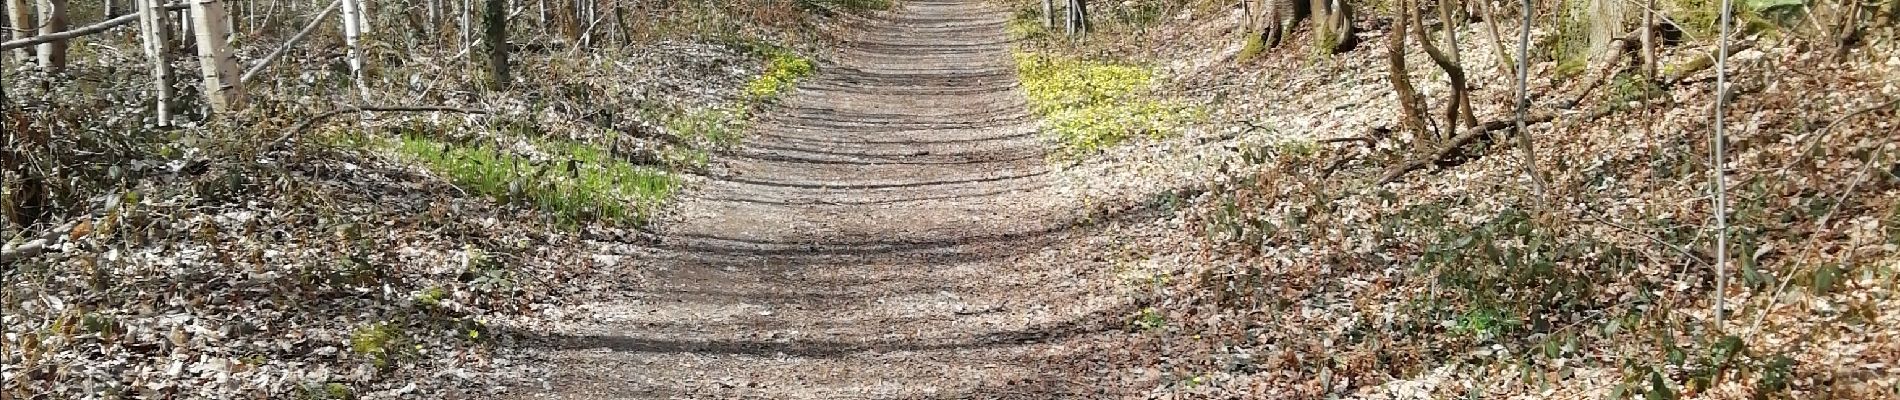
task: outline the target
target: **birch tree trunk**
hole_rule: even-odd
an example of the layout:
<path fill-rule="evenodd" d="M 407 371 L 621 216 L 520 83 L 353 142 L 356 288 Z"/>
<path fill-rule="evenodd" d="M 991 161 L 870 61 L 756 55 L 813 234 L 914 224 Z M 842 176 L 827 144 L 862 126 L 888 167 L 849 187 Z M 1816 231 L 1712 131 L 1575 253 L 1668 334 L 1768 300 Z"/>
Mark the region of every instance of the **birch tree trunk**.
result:
<path fill-rule="evenodd" d="M 27 0 L 7 0 L 7 10 L 11 39 L 24 39 L 34 36 L 34 22 L 32 16 L 32 10 Z M 20 48 L 19 59 L 23 64 L 34 57 L 33 47 Z"/>
<path fill-rule="evenodd" d="M 367 90 L 362 71 L 362 54 L 360 46 L 361 20 L 359 5 L 353 0 L 342 0 L 342 20 L 347 50 L 347 62 L 353 81 L 361 96 L 367 97 Z"/>
<path fill-rule="evenodd" d="M 1085 0 L 1068 0 L 1068 12 L 1067 31 L 1069 35 L 1076 36 L 1086 34 L 1088 30 L 1087 13 Z"/>
<path fill-rule="evenodd" d="M 221 0 L 192 0 L 190 9 L 193 16 L 195 36 L 205 89 L 209 101 L 215 111 L 221 113 L 231 112 L 243 108 L 245 98 L 240 81 L 240 69 L 225 39 L 228 35 L 228 27 L 224 26 L 226 11 Z"/>
<path fill-rule="evenodd" d="M 1042 24 L 1045 29 L 1054 29 L 1057 18 L 1055 11 L 1054 0 L 1042 0 L 1042 9 L 1043 13 Z"/>
<path fill-rule="evenodd" d="M 172 117 L 174 89 L 174 73 L 169 62 L 168 50 L 169 50 L 165 17 L 168 13 L 162 9 L 164 3 L 159 0 L 133 0 L 132 4 L 140 17 L 141 37 L 146 52 L 151 63 L 154 81 L 155 117 L 158 126 L 170 126 Z"/>
<path fill-rule="evenodd" d="M 45 35 L 59 33 L 67 30 L 67 0 L 41 0 L 40 7 L 40 15 L 41 19 L 40 34 Z M 46 71 L 55 72 L 63 70 L 67 63 L 67 52 L 69 44 L 67 40 L 57 40 L 39 45 L 37 51 L 41 68 Z"/>
<path fill-rule="evenodd" d="M 460 35 L 462 51 L 465 52 L 471 48 L 473 36 L 472 35 L 472 7 L 473 5 L 472 0 L 462 0 L 462 7 L 460 17 Z"/>

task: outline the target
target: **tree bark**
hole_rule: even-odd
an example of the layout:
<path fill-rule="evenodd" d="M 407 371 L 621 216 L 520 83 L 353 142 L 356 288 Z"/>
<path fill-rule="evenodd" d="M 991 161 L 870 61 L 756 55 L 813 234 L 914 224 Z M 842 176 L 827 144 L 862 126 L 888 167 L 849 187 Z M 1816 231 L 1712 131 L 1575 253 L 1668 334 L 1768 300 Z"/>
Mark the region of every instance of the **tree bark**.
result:
<path fill-rule="evenodd" d="M 67 0 L 41 0 L 40 7 L 40 14 L 41 20 L 40 35 L 50 35 L 60 33 L 67 29 Z M 66 39 L 59 39 L 40 44 L 37 51 L 40 68 L 46 71 L 53 72 L 63 71 L 67 64 L 67 52 L 69 45 Z"/>
<path fill-rule="evenodd" d="M 508 61 L 510 49 L 510 44 L 507 38 L 507 0 L 486 0 L 485 21 L 486 25 L 485 36 L 489 51 L 490 73 L 491 87 L 498 90 L 507 88 L 511 80 Z"/>
<path fill-rule="evenodd" d="M 1643 11 L 1643 25 L 1641 29 L 1642 63 L 1641 71 L 1645 78 L 1653 82 L 1657 77 L 1657 69 L 1656 38 L 1655 34 L 1657 29 L 1656 18 L 1656 0 L 1648 0 Z"/>
<path fill-rule="evenodd" d="M 1086 0 L 1068 0 L 1068 12 L 1067 31 L 1070 36 L 1077 36 L 1086 35 L 1089 29 L 1087 18 L 1087 13 Z"/>
<path fill-rule="evenodd" d="M 1400 118 L 1401 130 L 1411 132 L 1423 142 L 1425 124 L 1420 113 L 1420 105 L 1416 103 L 1418 95 L 1409 78 L 1409 73 L 1405 62 L 1404 49 L 1405 37 L 1409 34 L 1407 25 L 1409 21 L 1408 14 L 1404 9 L 1404 1 L 1396 4 L 1391 29 L 1387 37 L 1387 58 L 1389 70 L 1388 77 L 1398 98 L 1401 113 Z"/>
<path fill-rule="evenodd" d="M 1514 74 L 1514 67 L 1515 59 L 1511 57 L 1503 44 L 1503 40 L 1496 21 L 1498 17 L 1497 6 L 1491 3 L 1492 0 L 1477 0 L 1484 15 L 1484 20 L 1495 56 L 1498 60 L 1499 74 L 1509 76 Z"/>
<path fill-rule="evenodd" d="M 1457 136 L 1457 129 L 1459 125 L 1470 127 L 1478 124 L 1477 120 L 1470 115 L 1467 80 L 1462 67 L 1457 61 L 1458 57 L 1455 53 L 1447 54 L 1435 45 L 1424 23 L 1419 8 L 1402 1 L 1406 6 L 1412 19 L 1413 28 L 1418 36 L 1422 47 L 1432 61 L 1445 71 L 1448 76 L 1452 90 L 1452 98 L 1447 107 L 1444 136 L 1451 137 Z M 1441 0 L 1441 18 L 1449 19 L 1450 13 L 1446 6 L 1449 2 Z M 1447 37 L 1456 38 L 1448 30 Z M 1450 22 L 1445 22 L 1446 27 L 1450 30 Z"/>
<path fill-rule="evenodd" d="M 35 26 L 32 16 L 33 11 L 27 0 L 6 0 L 10 36 L 14 40 L 29 38 L 34 34 Z M 24 47 L 19 54 L 19 58 L 22 63 L 34 58 L 33 49 Z"/>
<path fill-rule="evenodd" d="M 134 0 L 133 4 L 140 18 L 141 26 L 141 38 L 152 68 L 154 82 L 155 114 L 156 123 L 160 126 L 171 126 L 172 113 L 175 109 L 173 99 L 175 92 L 174 88 L 175 74 L 170 63 L 169 50 L 165 16 L 169 15 L 161 0 Z"/>
<path fill-rule="evenodd" d="M 1528 130 L 1528 117 L 1529 99 L 1527 90 L 1528 70 L 1528 48 L 1530 44 L 1530 31 L 1532 20 L 1532 0 L 1522 0 L 1521 5 L 1523 9 L 1520 41 L 1518 51 L 1516 83 L 1516 96 L 1514 117 L 1517 136 L 1516 140 L 1523 157 L 1522 164 L 1526 173 L 1532 182 L 1534 192 L 1541 208 L 1544 204 L 1546 191 L 1543 177 L 1537 168 L 1533 141 Z"/>
<path fill-rule="evenodd" d="M 221 0 L 190 0 L 205 92 L 215 112 L 226 113 L 241 109 L 246 101 L 240 79 L 240 69 L 226 41 L 228 27 L 224 26 L 226 11 Z"/>
<path fill-rule="evenodd" d="M 1044 28 L 1052 30 L 1055 26 L 1057 18 L 1055 11 L 1054 0 L 1042 0 L 1042 8 L 1043 14 L 1042 23 Z"/>
<path fill-rule="evenodd" d="M 347 63 L 354 83 L 358 90 L 360 96 L 366 99 L 368 94 L 366 82 L 364 82 L 362 52 L 360 47 L 361 23 L 361 11 L 355 0 L 342 0 L 342 21 L 347 49 Z"/>

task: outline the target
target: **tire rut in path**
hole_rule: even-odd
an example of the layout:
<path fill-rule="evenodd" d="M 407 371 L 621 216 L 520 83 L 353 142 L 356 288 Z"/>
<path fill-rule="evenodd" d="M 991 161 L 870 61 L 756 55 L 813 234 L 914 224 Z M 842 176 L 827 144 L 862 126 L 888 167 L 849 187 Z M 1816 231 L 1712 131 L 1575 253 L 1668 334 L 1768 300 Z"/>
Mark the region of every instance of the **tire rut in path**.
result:
<path fill-rule="evenodd" d="M 589 305 L 593 318 L 582 326 L 545 328 L 532 336 L 552 365 L 551 377 L 519 392 L 525 398 L 1019 398 L 1096 397 L 1097 391 L 1059 372 L 1087 355 L 1091 336 L 1108 334 L 1092 323 L 1116 312 L 1078 313 L 1053 311 L 1049 304 L 1072 300 L 1083 288 L 1059 284 L 1027 259 L 1070 236 L 1077 208 L 1057 192 L 1056 176 L 1048 171 L 1019 87 L 1003 27 L 1007 13 L 981 0 L 915 0 L 902 2 L 903 9 L 860 22 L 839 54 L 839 66 L 824 68 L 767 115 L 737 152 L 714 161 L 720 170 L 681 198 L 676 215 L 658 224 L 660 244 L 635 252 L 626 262 L 641 265 L 617 289 L 625 298 Z"/>

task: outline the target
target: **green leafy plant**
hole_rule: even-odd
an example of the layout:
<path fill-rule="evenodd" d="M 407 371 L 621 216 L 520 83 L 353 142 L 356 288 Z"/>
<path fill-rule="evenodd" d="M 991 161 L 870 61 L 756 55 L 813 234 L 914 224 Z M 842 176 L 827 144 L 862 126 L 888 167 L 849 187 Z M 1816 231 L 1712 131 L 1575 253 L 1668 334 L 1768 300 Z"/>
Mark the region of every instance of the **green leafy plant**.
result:
<path fill-rule="evenodd" d="M 1086 61 L 1065 57 L 1018 53 L 1016 57 L 1019 71 L 1033 112 L 1046 119 L 1048 131 L 1061 145 L 1066 155 L 1075 156 L 1096 152 L 1115 145 L 1135 134 L 1158 138 L 1171 135 L 1188 123 L 1205 119 L 1205 111 L 1178 102 L 1152 98 L 1148 92 L 1154 78 L 1149 70 L 1135 66 Z"/>
<path fill-rule="evenodd" d="M 404 354 L 404 346 L 409 342 L 400 325 L 386 321 L 382 321 L 365 325 L 357 328 L 352 332 L 348 342 L 351 352 L 367 357 L 379 368 L 387 368 L 393 365 L 394 360 Z"/>
<path fill-rule="evenodd" d="M 1142 309 L 1138 315 L 1133 319 L 1133 325 L 1138 328 L 1144 330 L 1155 330 L 1165 328 L 1167 324 L 1166 317 L 1158 310 L 1152 307 L 1148 307 Z"/>
<path fill-rule="evenodd" d="M 416 303 L 429 307 L 436 307 L 440 305 L 442 300 L 446 298 L 448 294 L 447 290 L 439 286 L 432 286 L 419 293 L 416 297 Z"/>
<path fill-rule="evenodd" d="M 764 72 L 746 85 L 745 91 L 746 97 L 755 101 L 768 101 L 775 100 L 787 90 L 795 86 L 797 81 L 814 73 L 815 67 L 811 60 L 781 48 L 770 48 L 764 51 L 767 58 L 767 65 Z"/>

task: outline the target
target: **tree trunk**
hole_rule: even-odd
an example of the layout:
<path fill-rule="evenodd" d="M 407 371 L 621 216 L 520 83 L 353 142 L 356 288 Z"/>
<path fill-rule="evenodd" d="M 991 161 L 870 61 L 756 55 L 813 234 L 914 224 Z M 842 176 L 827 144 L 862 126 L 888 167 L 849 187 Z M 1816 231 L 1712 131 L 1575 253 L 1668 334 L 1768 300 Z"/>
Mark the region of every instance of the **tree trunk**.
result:
<path fill-rule="evenodd" d="M 243 107 L 245 98 L 240 81 L 241 72 L 225 39 L 228 35 L 226 13 L 221 0 L 190 0 L 190 9 L 193 16 L 194 28 L 206 94 L 214 110 L 220 113 L 236 111 Z"/>
<path fill-rule="evenodd" d="M 621 46 L 630 45 L 633 39 L 627 20 L 625 9 L 621 6 L 619 2 L 613 2 L 611 6 L 613 8 L 615 28 L 621 36 Z"/>
<path fill-rule="evenodd" d="M 1641 71 L 1644 77 L 1653 82 L 1656 78 L 1657 68 L 1655 33 L 1657 28 L 1656 21 L 1656 0 L 1647 0 L 1643 15 L 1643 26 L 1641 30 L 1642 62 Z"/>
<path fill-rule="evenodd" d="M 1530 44 L 1530 32 L 1532 20 L 1532 0 L 1522 0 L 1522 22 L 1517 59 L 1515 109 L 1516 140 L 1523 157 L 1523 167 L 1532 182 L 1533 188 L 1541 208 L 1547 193 L 1542 175 L 1536 167 L 1536 158 L 1532 140 L 1527 124 L 1529 101 L 1527 89 L 1528 71 L 1528 48 Z"/>
<path fill-rule="evenodd" d="M 170 126 L 172 120 L 174 89 L 174 72 L 170 64 L 166 17 L 168 13 L 163 9 L 165 2 L 158 0 L 133 0 L 133 5 L 140 17 L 140 36 L 152 68 L 154 82 L 155 118 L 158 126 Z"/>
<path fill-rule="evenodd" d="M 1428 55 L 1448 76 L 1452 89 L 1452 102 L 1448 105 L 1446 124 L 1448 131 L 1446 137 L 1455 137 L 1457 125 L 1472 127 L 1478 126 L 1478 122 L 1472 114 L 1468 94 L 1469 88 L 1467 79 L 1456 42 L 1455 26 L 1453 22 L 1453 5 L 1450 0 L 1440 0 L 1439 9 L 1441 21 L 1444 26 L 1448 52 L 1440 50 L 1432 40 L 1422 19 L 1421 12 L 1415 7 L 1411 8 L 1414 27 L 1420 38 L 1421 45 Z"/>
<path fill-rule="evenodd" d="M 40 35 L 46 35 L 58 33 L 67 30 L 67 0 L 41 0 L 40 7 Z M 62 71 L 67 64 L 67 52 L 69 45 L 68 40 L 57 40 L 38 45 L 39 67 L 46 71 L 53 72 Z"/>
<path fill-rule="evenodd" d="M 462 0 L 462 7 L 460 15 L 460 35 L 462 51 L 467 51 L 472 45 L 473 37 L 472 32 L 473 16 L 472 18 L 473 10 L 472 9 L 473 5 L 472 0 Z"/>
<path fill-rule="evenodd" d="M 7 0 L 7 9 L 10 37 L 14 39 L 24 39 L 34 36 L 34 22 L 32 16 L 33 11 L 27 0 Z M 35 57 L 32 47 L 20 49 L 19 58 L 22 64 Z"/>
<path fill-rule="evenodd" d="M 1509 76 L 1514 74 L 1514 60 L 1504 46 L 1502 37 L 1496 20 L 1499 16 L 1497 11 L 1498 7 L 1489 0 L 1480 0 L 1476 2 L 1484 14 L 1484 20 L 1493 50 L 1497 59 L 1500 74 Z"/>
<path fill-rule="evenodd" d="M 1070 36 L 1076 36 L 1085 35 L 1089 29 L 1087 18 L 1086 0 L 1068 0 L 1068 12 L 1067 31 Z"/>
<path fill-rule="evenodd" d="M 360 44 L 361 26 L 361 11 L 355 0 L 342 0 L 342 20 L 347 50 L 347 63 L 353 81 L 357 87 L 360 96 L 367 98 L 368 93 L 366 83 L 364 82 L 362 54 Z"/>
<path fill-rule="evenodd" d="M 510 44 L 507 37 L 507 0 L 486 0 L 485 21 L 486 25 L 485 34 L 485 40 L 488 46 L 489 54 L 491 87 L 498 90 L 507 88 L 511 80 L 508 61 L 510 49 Z"/>
<path fill-rule="evenodd" d="M 1411 84 L 1405 61 L 1404 49 L 1405 37 L 1409 34 L 1407 30 L 1408 14 L 1404 8 L 1404 1 L 1394 5 L 1394 16 L 1391 29 L 1387 37 L 1387 58 L 1389 70 L 1389 78 L 1397 96 L 1400 109 L 1400 130 L 1413 133 L 1420 143 L 1424 143 L 1423 136 L 1425 125 L 1420 113 L 1420 106 L 1417 102 L 1418 95 L 1416 90 Z"/>
<path fill-rule="evenodd" d="M 1045 29 L 1054 30 L 1057 18 L 1055 11 L 1054 0 L 1042 0 L 1042 9 L 1043 13 L 1042 24 Z"/>

